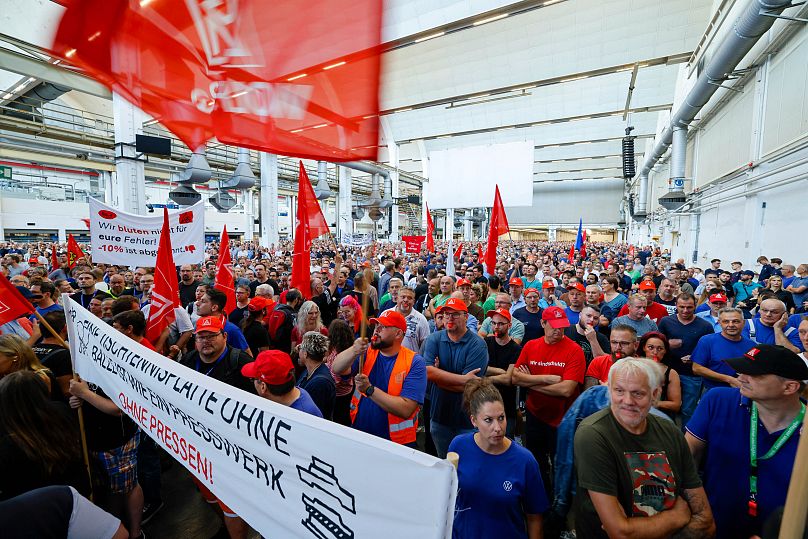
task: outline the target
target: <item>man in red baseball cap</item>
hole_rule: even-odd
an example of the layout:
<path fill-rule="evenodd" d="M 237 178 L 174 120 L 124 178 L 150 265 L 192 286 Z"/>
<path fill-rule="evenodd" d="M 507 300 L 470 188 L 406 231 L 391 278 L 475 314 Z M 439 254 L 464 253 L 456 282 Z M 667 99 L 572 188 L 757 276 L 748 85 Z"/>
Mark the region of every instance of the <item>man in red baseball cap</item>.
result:
<path fill-rule="evenodd" d="M 525 437 L 526 446 L 535 456 L 539 464 L 545 488 L 549 495 L 552 491 L 552 466 L 556 445 L 556 430 L 565 413 L 577 396 L 584 381 L 586 363 L 582 349 L 564 334 L 564 329 L 570 325 L 564 310 L 556 305 L 542 310 L 542 324 L 544 336 L 525 344 L 513 372 L 513 384 L 529 389 L 526 403 L 527 409 L 527 419 Z"/>
<path fill-rule="evenodd" d="M 585 305 L 585 297 L 586 289 L 584 285 L 578 282 L 570 284 L 567 291 L 568 303 L 565 312 L 572 326 L 578 323 L 581 311 Z"/>
<path fill-rule="evenodd" d="M 654 323 L 658 325 L 660 320 L 668 315 L 667 309 L 662 305 L 654 301 L 656 294 L 657 288 L 652 280 L 640 281 L 639 288 L 639 293 L 646 297 L 647 302 L 646 307 L 646 314 Z M 627 301 L 618 313 L 618 317 L 628 315 L 629 311 L 629 305 Z"/>
<path fill-rule="evenodd" d="M 356 387 L 350 406 L 351 421 L 354 428 L 411 447 L 416 447 L 417 413 L 424 400 L 427 382 L 426 366 L 423 357 L 415 351 L 401 346 L 407 331 L 407 322 L 403 315 L 395 310 L 388 310 L 378 317 L 369 319 L 375 325 L 369 348 L 367 339 L 361 338 L 355 340 L 354 345 L 337 355 L 332 365 L 332 371 L 343 375 L 354 374 Z M 364 362 L 359 358 L 364 355 Z"/>
<path fill-rule="evenodd" d="M 468 309 L 462 299 L 450 297 L 440 309 L 445 318 L 445 329 L 431 334 L 424 345 L 424 351 L 428 380 L 432 382 L 430 394 L 431 435 L 439 458 L 445 458 L 450 443 L 455 436 L 474 431 L 467 415 L 462 408 L 462 393 L 467 381 L 477 376 L 484 376 L 488 363 L 488 355 L 486 345 L 482 338 L 467 328 Z"/>
<path fill-rule="evenodd" d="M 215 312 L 213 316 L 203 316 L 196 322 L 195 337 L 195 350 L 183 355 L 180 361 L 181 364 L 200 373 L 250 393 L 257 393 L 254 385 L 248 378 L 242 375 L 242 368 L 252 361 L 252 357 L 242 350 L 228 345 L 225 330 L 226 318 Z M 223 514 L 224 522 L 230 537 L 246 537 L 248 526 L 241 518 L 222 502 L 200 481 L 193 477 L 194 481 L 203 497 L 209 504 L 218 504 Z"/>
<path fill-rule="evenodd" d="M 506 435 L 512 438 L 517 419 L 516 396 L 516 389 L 511 380 L 514 367 L 521 351 L 521 346 L 510 337 L 509 332 L 511 327 L 512 317 L 508 309 L 502 307 L 487 312 L 486 316 L 491 319 L 491 325 L 492 333 L 484 338 L 488 352 L 489 362 L 486 374 L 501 393 L 503 399 L 506 418 Z M 537 289 L 527 289 L 526 294 L 532 290 L 537 293 Z"/>
<path fill-rule="evenodd" d="M 547 277 L 542 284 L 542 297 L 539 302 L 539 308 L 545 309 L 551 306 L 556 306 L 562 308 L 566 308 L 566 304 L 555 296 L 555 284 L 553 278 Z"/>
<path fill-rule="evenodd" d="M 525 301 L 522 296 L 524 289 L 524 284 L 520 277 L 514 277 L 509 280 L 509 291 L 512 300 L 511 313 L 520 308 L 525 306 Z"/>
<path fill-rule="evenodd" d="M 707 302 L 708 303 L 702 305 L 707 307 L 707 310 L 698 310 L 702 308 L 701 305 L 696 308 L 696 316 L 705 320 L 712 324 L 715 332 L 717 333 L 721 332 L 721 326 L 719 322 L 719 311 L 728 306 L 728 298 L 726 294 L 722 292 L 718 292 L 710 295 Z M 744 329 L 748 330 L 745 325 Z"/>
<path fill-rule="evenodd" d="M 482 307 L 476 304 L 471 302 L 471 295 L 472 283 L 464 278 L 460 278 L 456 284 L 456 289 L 462 293 L 464 301 L 468 309 L 469 314 L 477 319 L 478 323 L 482 323 L 485 317 Z"/>
<path fill-rule="evenodd" d="M 319 417 L 323 417 L 320 410 L 306 390 L 296 386 L 295 369 L 290 356 L 281 350 L 267 350 L 258 354 L 254 361 L 243 366 L 240 373 L 246 378 L 251 379 L 258 395 L 272 401 Z"/>

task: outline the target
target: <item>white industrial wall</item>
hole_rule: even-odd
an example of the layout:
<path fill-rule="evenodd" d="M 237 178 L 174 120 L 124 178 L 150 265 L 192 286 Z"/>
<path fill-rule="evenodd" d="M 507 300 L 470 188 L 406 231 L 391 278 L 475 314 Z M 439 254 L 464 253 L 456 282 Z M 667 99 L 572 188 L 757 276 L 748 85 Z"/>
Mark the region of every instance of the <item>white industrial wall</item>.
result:
<path fill-rule="evenodd" d="M 505 207 L 510 225 L 542 225 L 553 224 L 561 226 L 568 224 L 577 224 L 581 217 L 585 223 L 593 225 L 605 225 L 616 226 L 620 218 L 619 208 L 623 195 L 624 180 L 617 178 L 600 179 L 574 180 L 540 182 L 534 184 L 532 207 Z"/>
<path fill-rule="evenodd" d="M 695 189 L 703 194 L 700 207 L 685 215 L 655 215 L 649 222 L 631 225 L 630 241 L 641 244 L 655 242 L 672 249 L 673 257 L 705 267 L 713 257 L 727 261 L 738 259 L 751 266 L 758 256 L 779 257 L 791 264 L 808 263 L 808 243 L 804 236 L 808 215 L 805 210 L 808 199 L 808 62 L 808 26 L 803 26 L 778 53 L 763 63 L 754 77 L 704 124 L 692 131 L 688 151 L 686 192 L 691 193 Z M 659 164 L 649 177 L 649 214 L 659 209 L 657 199 L 668 191 L 669 165 L 665 162 Z"/>

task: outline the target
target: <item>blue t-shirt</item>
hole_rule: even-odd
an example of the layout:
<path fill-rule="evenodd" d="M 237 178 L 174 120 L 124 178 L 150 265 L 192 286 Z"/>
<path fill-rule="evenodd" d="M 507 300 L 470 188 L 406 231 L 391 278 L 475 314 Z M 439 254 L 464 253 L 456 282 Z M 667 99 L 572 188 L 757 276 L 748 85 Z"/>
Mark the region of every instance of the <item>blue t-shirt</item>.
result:
<path fill-rule="evenodd" d="M 54 303 L 54 304 L 44 309 L 39 307 L 35 308 L 38 313 L 42 316 L 50 312 L 57 311 L 63 311 L 63 307 L 58 304 Z M 33 321 L 36 317 L 36 315 L 31 315 L 29 318 Z"/>
<path fill-rule="evenodd" d="M 793 300 L 797 308 L 802 307 L 802 303 L 808 299 L 808 289 L 800 293 L 792 293 Z M 804 286 L 808 286 L 808 277 L 802 277 L 796 276 L 790 283 L 794 288 L 798 288 Z M 785 284 L 782 286 L 786 286 Z"/>
<path fill-rule="evenodd" d="M 749 337 L 757 343 L 762 344 L 769 344 L 774 345 L 776 340 L 774 330 L 772 327 L 764 325 L 758 317 L 754 319 L 745 320 L 745 330 L 749 333 Z M 804 349 L 800 340 L 798 330 L 788 326 L 783 330 L 789 342 L 802 351 Z M 750 323 L 754 325 L 754 335 L 751 334 L 750 327 Z"/>
<path fill-rule="evenodd" d="M 693 376 L 692 369 L 692 365 L 688 364 L 682 362 L 681 358 L 692 354 L 700 338 L 705 336 L 714 334 L 713 326 L 708 322 L 698 317 L 686 324 L 681 323 L 676 315 L 663 317 L 659 323 L 659 331 L 665 335 L 668 339 L 682 339 L 682 344 L 680 347 L 671 349 L 668 355 L 669 360 L 668 364 L 681 375 Z"/>
<path fill-rule="evenodd" d="M 388 413 L 369 398 L 363 397 L 360 401 L 353 427 L 359 430 L 385 439 L 390 440 L 389 430 Z M 425 395 L 427 382 L 426 367 L 424 359 L 420 354 L 415 354 L 409 372 L 403 382 L 400 396 L 414 401 L 421 405 L 423 404 Z M 387 392 L 390 378 L 397 356 L 385 356 L 379 353 L 371 371 L 368 376 L 370 383 L 378 389 Z M 359 357 L 353 363 L 352 372 L 355 376 L 359 369 Z"/>
<path fill-rule="evenodd" d="M 757 499 L 758 519 L 748 517 L 750 462 L 750 431 L 751 401 L 741 395 L 738 388 L 717 388 L 705 393 L 686 428 L 691 435 L 708 444 L 702 461 L 704 485 L 717 527 L 716 539 L 735 539 L 760 533 L 760 527 L 775 509 L 784 505 L 800 435 L 799 428 L 772 458 L 764 460 L 760 459 L 772 446 L 782 432 L 768 433 L 762 423 L 758 421 L 758 488 Z"/>
<path fill-rule="evenodd" d="M 336 394 L 335 383 L 334 379 L 327 365 L 323 363 L 310 375 L 307 373 L 299 379 L 298 387 L 306 390 L 322 413 L 322 417 L 329 419 L 333 418 L 333 412 Z"/>
<path fill-rule="evenodd" d="M 725 337 L 720 333 L 715 333 L 701 338 L 691 356 L 691 361 L 718 373 L 734 377 L 737 373 L 723 360 L 741 357 L 748 351 L 755 346 L 755 342 L 743 336 L 740 341 L 733 341 Z M 704 385 L 709 389 L 716 387 L 727 387 L 727 384 L 704 378 Z"/>
<path fill-rule="evenodd" d="M 309 394 L 305 389 L 299 388 L 300 394 L 299 398 L 292 403 L 290 407 L 310 414 L 319 417 L 323 417 L 321 412 Z"/>
<path fill-rule="evenodd" d="M 565 312 L 570 323 L 570 325 L 576 325 L 579 321 L 580 317 L 580 313 L 573 310 L 569 306 L 565 308 Z"/>
<path fill-rule="evenodd" d="M 481 450 L 474 440 L 474 432 L 454 437 L 447 450 L 458 453 L 460 457 L 457 471 L 458 483 L 452 539 L 490 538 L 495 537 L 519 539 L 528 538 L 524 514 L 541 514 L 549 508 L 548 502 L 536 459 L 526 448 L 514 443 L 501 455 L 491 455 Z"/>
<path fill-rule="evenodd" d="M 710 311 L 710 305 L 706 302 L 699 305 L 695 308 L 695 312 L 698 316 L 699 313 L 708 312 Z"/>
<path fill-rule="evenodd" d="M 525 306 L 511 313 L 514 318 L 523 323 L 525 329 L 522 344 L 524 344 L 532 340 L 544 336 L 544 330 L 541 324 L 541 309 L 536 313 L 529 312 Z"/>
<path fill-rule="evenodd" d="M 241 330 L 236 325 L 231 322 L 226 320 L 224 330 L 227 335 L 227 345 L 236 348 L 247 351 L 249 346 Z"/>
<path fill-rule="evenodd" d="M 439 357 L 439 368 L 452 373 L 464 375 L 480 367 L 479 377 L 485 376 L 488 363 L 488 356 L 487 347 L 483 339 L 468 329 L 458 343 L 450 340 L 445 329 L 430 335 L 425 342 L 424 351 L 424 359 L 427 366 L 434 366 L 435 358 Z M 469 429 L 473 428 L 469 419 L 462 409 L 462 393 L 445 390 L 441 388 L 436 384 L 430 384 L 430 416 L 432 421 L 448 427 Z"/>

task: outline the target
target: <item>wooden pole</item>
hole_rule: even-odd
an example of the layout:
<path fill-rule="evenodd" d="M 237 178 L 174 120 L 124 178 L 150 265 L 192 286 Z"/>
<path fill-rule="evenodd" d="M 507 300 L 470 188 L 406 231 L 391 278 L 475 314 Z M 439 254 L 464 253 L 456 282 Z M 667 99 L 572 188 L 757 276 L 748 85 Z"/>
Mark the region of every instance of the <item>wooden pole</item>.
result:
<path fill-rule="evenodd" d="M 804 432 L 808 424 L 808 415 L 805 416 L 801 430 L 805 434 L 801 435 L 792 472 L 779 534 L 779 539 L 802 539 L 804 533 L 808 511 L 808 482 L 805 478 L 808 474 L 808 435 Z"/>
<path fill-rule="evenodd" d="M 90 485 L 90 495 L 89 499 L 93 501 L 94 496 L 92 484 L 92 474 L 90 465 L 84 420 L 82 407 L 77 408 L 81 443 L 84 463 L 87 471 Z M 42 316 L 40 313 L 35 310 L 34 313 L 38 320 L 64 348 L 70 350 L 69 345 Z M 71 360 L 71 368 L 73 379 L 78 381 L 78 376 L 73 369 Z"/>

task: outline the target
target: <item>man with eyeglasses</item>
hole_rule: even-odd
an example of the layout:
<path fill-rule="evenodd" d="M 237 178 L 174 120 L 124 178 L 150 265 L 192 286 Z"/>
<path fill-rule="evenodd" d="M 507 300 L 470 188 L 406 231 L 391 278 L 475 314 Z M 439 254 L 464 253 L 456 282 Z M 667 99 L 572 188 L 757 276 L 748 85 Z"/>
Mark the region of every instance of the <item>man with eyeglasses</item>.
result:
<path fill-rule="evenodd" d="M 521 345 L 526 336 L 526 326 L 517 318 L 512 317 L 509 335 L 517 344 Z M 507 293 L 501 292 L 496 295 L 494 305 L 495 309 L 504 308 L 511 311 L 511 296 Z M 486 317 L 477 333 L 480 337 L 485 338 L 492 332 L 491 321 L 491 317 Z"/>
<path fill-rule="evenodd" d="M 431 434 L 439 458 L 445 458 L 450 443 L 456 435 L 474 432 L 468 414 L 464 413 L 462 406 L 462 395 L 466 382 L 478 376 L 485 376 L 488 363 L 488 354 L 486 345 L 482 338 L 467 329 L 468 311 L 462 299 L 450 298 L 438 309 L 445 316 L 445 329 L 431 334 L 425 343 L 424 354 L 428 379 L 431 383 L 429 399 L 431 404 L 430 415 Z"/>
<path fill-rule="evenodd" d="M 495 385 L 502 395 L 507 422 L 506 427 L 506 435 L 512 439 L 517 422 L 517 389 L 512 383 L 512 375 L 515 364 L 521 351 L 521 347 L 508 335 L 511 325 L 512 316 L 507 309 L 500 308 L 487 312 L 487 316 L 491 318 L 493 334 L 484 339 L 488 350 L 489 364 L 485 374 Z"/>
<path fill-rule="evenodd" d="M 596 385 L 605 385 L 608 380 L 608 373 L 614 363 L 620 359 L 627 357 L 634 356 L 638 350 L 639 341 L 636 330 L 630 326 L 624 325 L 620 325 L 612 328 L 609 339 L 611 353 L 598 356 L 594 358 L 587 368 L 586 375 L 584 381 L 584 390 Z"/>
<path fill-rule="evenodd" d="M 180 361 L 181 364 L 200 373 L 252 394 L 258 394 L 253 381 L 242 374 L 243 367 L 252 362 L 253 358 L 240 349 L 228 346 L 224 325 L 225 319 L 219 315 L 203 316 L 197 321 L 195 332 L 195 350 L 183 355 Z M 218 504 L 223 514 L 225 526 L 231 538 L 247 537 L 248 526 L 243 520 L 222 502 L 200 481 L 192 477 L 206 502 L 210 504 Z"/>
<path fill-rule="evenodd" d="M 416 352 L 401 345 L 407 332 L 407 322 L 401 313 L 390 309 L 377 318 L 371 318 L 370 322 L 376 325 L 368 347 L 368 340 L 364 338 L 356 339 L 353 346 L 337 355 L 332 366 L 333 372 L 345 375 L 350 373 L 355 375 L 356 388 L 351 403 L 350 411 L 353 428 L 409 447 L 416 448 L 417 413 L 424 400 L 427 382 L 427 373 L 424 358 Z M 364 353 L 364 361 L 359 360 Z"/>
<path fill-rule="evenodd" d="M 777 298 L 769 298 L 761 302 L 759 310 L 760 317 L 746 321 L 750 339 L 757 343 L 782 346 L 796 353 L 803 352 L 802 346 L 797 329 L 788 325 L 788 316 L 785 304 Z"/>

